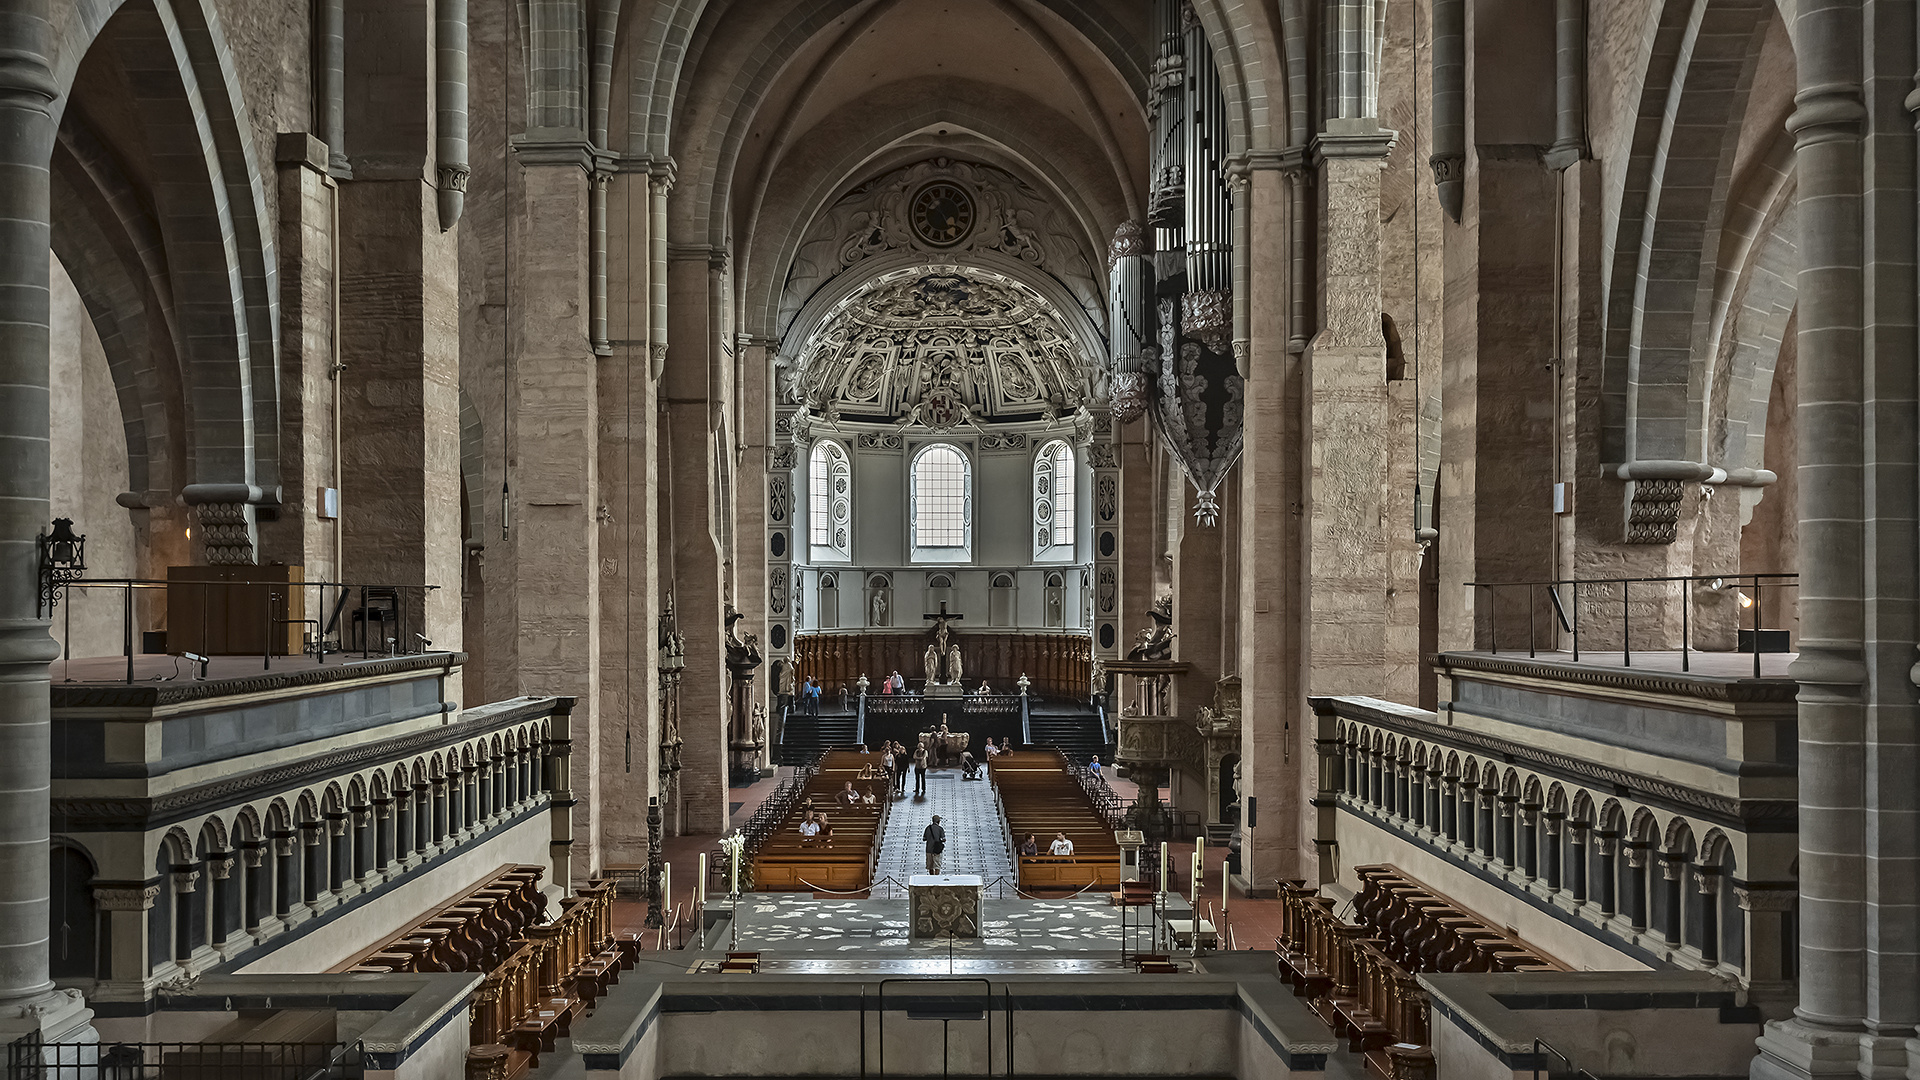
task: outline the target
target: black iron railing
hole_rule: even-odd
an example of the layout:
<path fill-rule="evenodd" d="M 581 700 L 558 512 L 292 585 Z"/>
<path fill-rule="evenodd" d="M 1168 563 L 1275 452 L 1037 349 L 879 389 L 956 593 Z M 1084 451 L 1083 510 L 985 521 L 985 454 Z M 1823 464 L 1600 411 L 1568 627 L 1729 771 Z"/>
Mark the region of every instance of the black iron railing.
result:
<path fill-rule="evenodd" d="M 1528 657 L 1536 657 L 1543 634 L 1551 643 L 1549 651 L 1557 651 L 1559 633 L 1569 635 L 1573 661 L 1581 657 L 1581 613 L 1601 605 L 1618 605 L 1620 616 L 1620 643 L 1624 667 L 1633 665 L 1633 601 L 1666 601 L 1678 589 L 1680 620 L 1679 648 L 1682 671 L 1689 671 L 1693 645 L 1692 586 L 1703 585 L 1711 592 L 1728 594 L 1739 609 L 1739 621 L 1751 624 L 1735 628 L 1747 636 L 1735 652 L 1752 651 L 1754 677 L 1761 676 L 1761 653 L 1765 650 L 1763 621 L 1768 599 L 1777 599 L 1780 590 L 1798 587 L 1798 574 L 1760 573 L 1686 576 L 1589 578 L 1528 581 L 1467 583 L 1485 603 L 1476 605 L 1476 622 L 1483 626 L 1490 652 L 1499 654 L 1502 604 L 1524 602 L 1527 622 L 1526 643 Z M 1552 619 L 1545 628 L 1541 626 L 1542 599 L 1551 607 Z"/>
<path fill-rule="evenodd" d="M 200 1080 L 212 1077 L 246 1077 L 252 1080 L 360 1080 L 365 1074 L 361 1044 L 248 1042 L 166 1043 L 45 1043 L 30 1038 L 10 1044 L 7 1080 Z"/>
<path fill-rule="evenodd" d="M 185 613 L 169 609 L 169 621 L 185 620 L 186 625 L 171 626 L 166 649 L 156 651 L 180 657 L 254 655 L 256 642 L 264 670 L 272 670 L 273 657 L 303 654 L 324 665 L 329 654 L 357 654 L 361 659 L 432 652 L 432 642 L 414 626 L 413 619 L 424 618 L 426 597 L 439 585 L 310 581 L 178 581 L 124 578 L 82 578 L 63 584 L 64 614 L 62 660 L 70 659 L 72 614 L 76 600 L 103 594 L 119 596 L 126 683 L 136 682 L 136 656 L 147 653 L 137 642 L 136 596 L 154 591 L 193 598 L 197 611 Z M 209 647 L 208 641 L 247 640 L 246 650 Z M 297 649 L 291 628 L 300 627 Z M 187 642 L 200 644 L 198 649 L 185 648 Z"/>

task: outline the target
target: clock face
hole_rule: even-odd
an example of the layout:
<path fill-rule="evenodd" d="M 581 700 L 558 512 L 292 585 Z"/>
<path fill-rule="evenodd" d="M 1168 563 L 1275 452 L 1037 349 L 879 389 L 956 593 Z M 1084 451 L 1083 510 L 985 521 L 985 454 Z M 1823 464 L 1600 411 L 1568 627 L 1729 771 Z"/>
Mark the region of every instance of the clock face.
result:
<path fill-rule="evenodd" d="M 974 206 L 970 195 L 957 185 L 937 180 L 920 189 L 912 199 L 911 219 L 918 237 L 927 244 L 938 247 L 952 246 L 965 239 L 974 225 Z"/>

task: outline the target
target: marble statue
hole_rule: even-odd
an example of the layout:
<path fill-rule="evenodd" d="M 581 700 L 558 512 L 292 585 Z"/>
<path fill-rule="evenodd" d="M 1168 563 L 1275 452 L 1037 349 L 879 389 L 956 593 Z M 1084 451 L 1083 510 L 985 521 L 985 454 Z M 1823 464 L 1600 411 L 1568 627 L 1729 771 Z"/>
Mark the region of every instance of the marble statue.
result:
<path fill-rule="evenodd" d="M 929 644 L 923 658 L 927 686 L 933 686 L 939 684 L 939 665 L 940 661 L 938 651 L 934 645 Z"/>
<path fill-rule="evenodd" d="M 1141 630 L 1137 636 L 1135 645 L 1129 650 L 1128 660 L 1170 660 L 1174 635 L 1171 629 L 1171 596 L 1162 596 L 1148 612 L 1153 622 L 1153 626 Z"/>
<path fill-rule="evenodd" d="M 873 593 L 870 605 L 870 625 L 877 627 L 886 626 L 887 603 L 884 595 L 877 590 Z"/>
<path fill-rule="evenodd" d="M 962 661 L 959 647 L 956 643 L 949 650 L 947 654 L 947 677 L 946 682 L 951 685 L 959 685 L 962 680 Z"/>

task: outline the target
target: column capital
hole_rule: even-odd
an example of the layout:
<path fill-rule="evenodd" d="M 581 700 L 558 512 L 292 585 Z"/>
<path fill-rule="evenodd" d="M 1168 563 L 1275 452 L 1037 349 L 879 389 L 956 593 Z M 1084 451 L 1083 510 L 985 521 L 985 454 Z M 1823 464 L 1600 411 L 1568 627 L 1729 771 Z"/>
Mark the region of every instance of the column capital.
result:
<path fill-rule="evenodd" d="M 213 880 L 228 880 L 235 861 L 232 852 L 210 853 L 206 859 L 206 865 L 208 872 Z"/>
<path fill-rule="evenodd" d="M 198 870 L 175 870 L 169 875 L 173 893 L 178 894 L 191 893 L 195 888 L 200 875 Z"/>
<path fill-rule="evenodd" d="M 1751 912 L 1787 912 L 1793 910 L 1799 892 L 1791 886 L 1736 882 L 1734 887 L 1736 898 L 1741 909 Z"/>
<path fill-rule="evenodd" d="M 93 895 L 98 908 L 108 911 L 145 911 L 150 909 L 160 890 L 160 884 L 116 884 L 93 886 Z"/>

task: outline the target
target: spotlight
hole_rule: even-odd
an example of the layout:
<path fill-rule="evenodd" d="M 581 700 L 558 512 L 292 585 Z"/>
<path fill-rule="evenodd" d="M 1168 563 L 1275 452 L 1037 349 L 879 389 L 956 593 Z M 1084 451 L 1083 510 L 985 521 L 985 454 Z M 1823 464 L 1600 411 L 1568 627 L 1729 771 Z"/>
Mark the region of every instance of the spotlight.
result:
<path fill-rule="evenodd" d="M 1751 608 L 1754 602 L 1752 598 L 1743 592 L 1736 592 L 1737 602 L 1742 609 Z"/>

